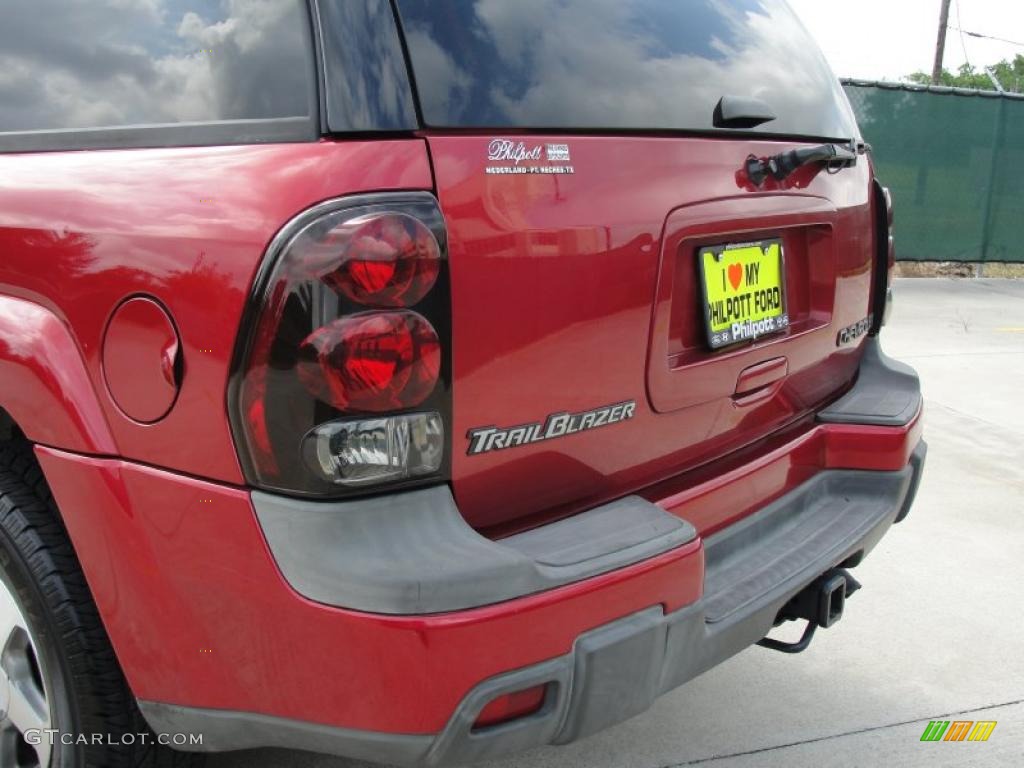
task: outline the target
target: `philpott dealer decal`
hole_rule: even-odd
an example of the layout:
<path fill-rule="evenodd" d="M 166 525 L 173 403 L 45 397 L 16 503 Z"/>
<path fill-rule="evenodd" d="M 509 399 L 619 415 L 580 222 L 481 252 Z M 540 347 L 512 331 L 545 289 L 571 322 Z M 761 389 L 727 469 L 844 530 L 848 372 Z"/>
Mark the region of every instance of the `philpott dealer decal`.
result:
<path fill-rule="evenodd" d="M 533 174 L 566 175 L 574 174 L 569 145 L 564 143 L 528 144 L 523 141 L 516 141 L 505 139 L 493 139 L 488 146 L 488 165 L 485 170 L 487 174 L 502 175 L 520 175 Z"/>
<path fill-rule="evenodd" d="M 558 413 L 549 415 L 544 422 L 539 422 L 508 428 L 488 427 L 471 429 L 468 433 L 469 443 L 468 455 L 473 455 L 536 443 L 629 420 L 635 416 L 636 401 L 629 401 L 578 413 Z"/>

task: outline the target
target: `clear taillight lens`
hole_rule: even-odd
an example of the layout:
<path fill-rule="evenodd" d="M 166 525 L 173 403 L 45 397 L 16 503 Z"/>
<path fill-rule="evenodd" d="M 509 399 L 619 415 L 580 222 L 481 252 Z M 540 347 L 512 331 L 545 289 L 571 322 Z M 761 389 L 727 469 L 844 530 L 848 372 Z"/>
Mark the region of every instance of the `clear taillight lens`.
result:
<path fill-rule="evenodd" d="M 255 486 L 312 496 L 339 496 L 350 490 L 366 490 L 382 483 L 408 483 L 444 480 L 448 472 L 446 424 L 450 421 L 450 304 L 447 273 L 445 227 L 436 199 L 426 192 L 375 195 L 325 204 L 296 217 L 271 244 L 245 319 L 231 384 L 230 416 L 246 478 Z"/>
<path fill-rule="evenodd" d="M 438 413 L 421 413 L 373 419 L 332 422 L 317 427 L 305 439 L 303 449 L 307 462 L 312 469 L 330 482 L 343 486 L 356 487 L 435 474 L 440 470 L 444 453 L 445 433 L 442 419 Z"/>

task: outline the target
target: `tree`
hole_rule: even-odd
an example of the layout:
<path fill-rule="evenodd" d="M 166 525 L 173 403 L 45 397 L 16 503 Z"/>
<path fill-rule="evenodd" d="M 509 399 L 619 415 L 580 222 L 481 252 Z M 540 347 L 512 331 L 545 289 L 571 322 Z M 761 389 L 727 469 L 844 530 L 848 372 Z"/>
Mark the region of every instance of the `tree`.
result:
<path fill-rule="evenodd" d="M 939 85 L 985 90 L 994 90 L 994 85 L 985 70 L 965 63 L 959 67 L 958 73 L 954 74 L 943 68 Z M 990 67 L 1005 91 L 1015 93 L 1024 93 L 1024 55 L 1017 54 L 1012 61 L 1005 59 Z M 931 84 L 931 75 L 918 70 L 905 78 L 912 82 L 924 85 Z"/>

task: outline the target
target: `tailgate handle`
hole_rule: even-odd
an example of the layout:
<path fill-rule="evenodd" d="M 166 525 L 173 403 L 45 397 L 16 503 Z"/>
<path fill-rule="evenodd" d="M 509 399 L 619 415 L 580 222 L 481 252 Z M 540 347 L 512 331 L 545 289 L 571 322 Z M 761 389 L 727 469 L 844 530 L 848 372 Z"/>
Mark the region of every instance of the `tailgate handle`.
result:
<path fill-rule="evenodd" d="M 775 388 L 771 386 L 780 382 L 788 375 L 788 359 L 784 357 L 778 357 L 751 366 L 743 370 L 739 375 L 733 396 L 733 400 L 738 404 L 745 405 L 762 399 L 773 394 Z"/>

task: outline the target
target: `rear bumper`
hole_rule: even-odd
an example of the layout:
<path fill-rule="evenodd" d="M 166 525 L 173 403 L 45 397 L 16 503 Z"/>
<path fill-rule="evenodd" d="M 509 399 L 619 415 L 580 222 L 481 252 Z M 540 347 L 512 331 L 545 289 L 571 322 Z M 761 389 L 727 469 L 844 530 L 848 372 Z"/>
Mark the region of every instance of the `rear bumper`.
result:
<path fill-rule="evenodd" d="M 225 750 L 269 745 L 319 751 L 399 765 L 454 765 L 471 763 L 540 745 L 570 743 L 645 711 L 656 698 L 765 637 L 787 600 L 829 568 L 860 559 L 909 508 L 924 464 L 925 444 L 921 442 L 907 467 L 898 472 L 828 471 L 754 515 L 705 541 L 707 565 L 703 598 L 667 614 L 661 606 L 652 606 L 577 636 L 569 653 L 484 680 L 463 697 L 442 731 L 432 735 L 402 735 L 328 727 L 258 715 L 139 702 L 148 721 L 159 732 L 202 732 L 206 749 Z M 546 684 L 546 701 L 536 713 L 498 726 L 477 730 L 472 727 L 480 711 L 495 697 Z"/>
<path fill-rule="evenodd" d="M 493 561 L 501 579 L 483 568 L 495 542 L 474 542 L 486 549 L 462 562 L 448 546 L 456 533 L 442 525 L 419 544 L 420 577 L 403 572 L 392 551 L 393 579 L 365 570 L 345 573 L 346 561 L 328 555 L 338 545 L 331 519 L 269 518 L 251 493 L 124 462 L 37 449 L 123 668 L 147 718 L 156 731 L 201 733 L 206 751 L 281 746 L 406 765 L 468 762 L 541 744 L 568 742 L 639 713 L 658 696 L 764 637 L 787 599 L 831 566 L 860 558 L 910 506 L 924 460 L 919 403 L 906 424 L 817 423 L 753 460 L 646 501 L 635 499 L 617 510 L 637 523 L 629 537 L 578 550 L 525 539 L 504 546 L 519 554 Z M 549 682 L 546 704 L 534 715 L 481 731 L 471 729 L 479 710 L 497 695 Z M 701 509 L 735 508 L 735 519 L 717 530 L 700 524 Z M 290 536 L 313 554 L 303 570 L 280 555 Z M 388 560 L 369 540 L 363 542 L 366 558 Z M 585 523 L 601 534 L 600 514 Z M 853 396 L 871 374 L 863 371 Z M 338 590 L 339 578 L 357 582 Z M 436 547 L 452 555 L 435 559 Z M 485 586 L 462 588 L 467 579 Z M 758 498 L 756 511 L 743 507 Z"/>

